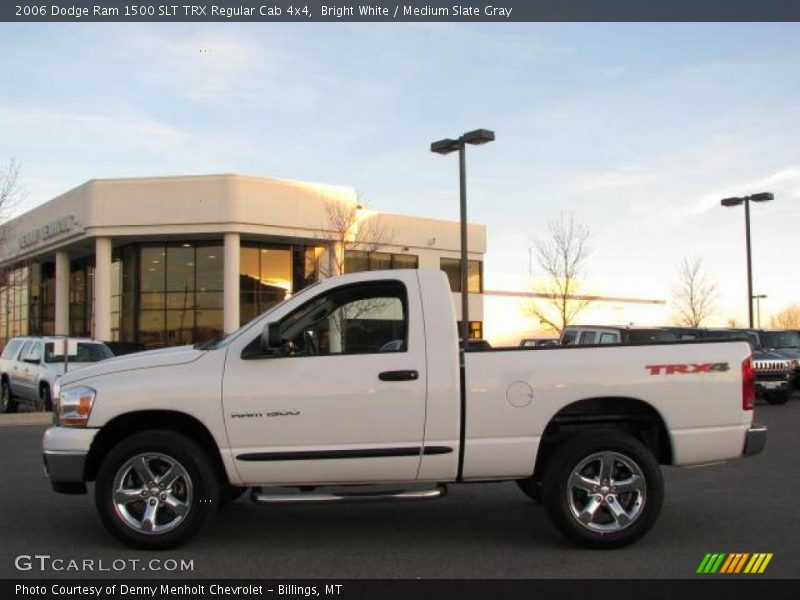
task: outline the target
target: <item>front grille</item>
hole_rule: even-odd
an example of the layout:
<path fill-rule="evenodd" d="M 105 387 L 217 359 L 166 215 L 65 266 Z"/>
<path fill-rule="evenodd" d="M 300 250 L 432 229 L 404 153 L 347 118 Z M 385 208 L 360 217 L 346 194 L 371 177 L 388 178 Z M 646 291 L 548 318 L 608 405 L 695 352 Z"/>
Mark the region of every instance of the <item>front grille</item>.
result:
<path fill-rule="evenodd" d="M 756 375 L 756 382 L 781 381 L 785 381 L 789 379 L 789 376 L 787 372 L 758 372 Z"/>
<path fill-rule="evenodd" d="M 785 375 L 789 372 L 789 364 L 787 361 L 779 360 L 754 360 L 754 368 L 757 374 L 768 373 L 777 373 Z"/>

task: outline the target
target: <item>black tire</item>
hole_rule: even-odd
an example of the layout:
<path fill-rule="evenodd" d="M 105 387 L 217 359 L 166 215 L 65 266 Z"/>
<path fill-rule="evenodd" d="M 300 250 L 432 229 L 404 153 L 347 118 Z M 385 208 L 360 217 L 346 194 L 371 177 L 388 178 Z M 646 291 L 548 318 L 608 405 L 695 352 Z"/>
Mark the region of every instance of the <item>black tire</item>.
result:
<path fill-rule="evenodd" d="M 226 506 L 233 502 L 242 496 L 249 488 L 227 485 L 222 488 L 219 495 L 219 506 L 222 507 Z"/>
<path fill-rule="evenodd" d="M 532 478 L 516 480 L 516 483 L 521 491 L 532 500 L 539 504 L 542 504 L 541 491 L 541 483 L 535 480 Z"/>
<path fill-rule="evenodd" d="M 660 512 L 664 496 L 663 483 L 659 465 L 652 452 L 636 439 L 620 431 L 599 430 L 576 435 L 556 449 L 546 465 L 542 486 L 543 502 L 553 522 L 564 535 L 582 546 L 598 549 L 619 548 L 632 543 L 644 535 L 652 526 Z M 601 473 L 591 471 L 603 464 L 612 464 L 609 484 L 604 487 Z M 570 486 L 570 478 L 582 464 L 587 466 L 579 471 L 583 478 L 578 486 Z M 591 491 L 583 491 L 584 482 L 597 479 L 601 486 L 585 486 Z M 634 481 L 640 487 L 639 491 L 621 492 L 622 486 L 632 487 Z M 584 525 L 577 515 L 578 509 L 590 521 Z M 614 513 L 621 510 L 625 513 L 614 518 Z"/>
<path fill-rule="evenodd" d="M 18 405 L 13 396 L 8 380 L 3 379 L 0 385 L 0 412 L 5 413 L 13 413 L 17 412 Z"/>
<path fill-rule="evenodd" d="M 765 394 L 765 399 L 769 404 L 774 405 L 781 405 L 787 403 L 791 396 L 791 389 L 786 391 L 778 392 L 774 392 Z"/>
<path fill-rule="evenodd" d="M 53 408 L 51 391 L 49 385 L 45 383 L 40 385 L 39 395 L 40 401 L 40 408 L 45 412 L 52 412 Z"/>
<path fill-rule="evenodd" d="M 214 468 L 206 450 L 189 437 L 175 431 L 163 430 L 150 430 L 134 434 L 118 443 L 106 456 L 98 471 L 95 488 L 95 503 L 105 527 L 118 539 L 132 547 L 152 550 L 172 548 L 185 542 L 198 531 L 203 523 L 216 509 L 219 503 L 220 485 Z M 166 465 L 169 470 L 177 464 L 182 476 L 160 495 L 151 492 L 158 487 L 141 485 L 140 471 L 128 462 L 142 456 L 146 457 L 145 464 L 149 480 L 156 483 L 168 473 L 163 470 L 156 472 L 159 466 Z M 122 511 L 135 522 L 141 515 L 141 524 L 145 523 L 148 504 L 154 502 L 154 512 L 161 511 L 162 525 L 158 525 L 158 516 L 156 512 L 151 522 L 158 526 L 170 527 L 170 523 L 163 523 L 164 519 L 175 523 L 171 528 L 156 532 L 148 531 L 127 522 Z M 116 486 L 125 487 L 133 491 L 140 487 L 150 496 L 145 500 L 131 500 L 118 510 L 115 504 L 113 491 Z M 169 502 L 180 505 L 185 514 L 181 515 L 170 508 Z"/>

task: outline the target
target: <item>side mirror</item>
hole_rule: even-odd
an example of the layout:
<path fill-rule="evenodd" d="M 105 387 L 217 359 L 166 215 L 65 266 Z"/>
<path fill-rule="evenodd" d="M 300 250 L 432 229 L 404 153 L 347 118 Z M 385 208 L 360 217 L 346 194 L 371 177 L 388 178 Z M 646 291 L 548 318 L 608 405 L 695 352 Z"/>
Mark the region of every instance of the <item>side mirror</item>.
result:
<path fill-rule="evenodd" d="M 282 347 L 285 343 L 282 337 L 280 323 L 276 322 L 269 322 L 264 328 L 261 338 L 261 342 L 262 350 L 276 350 Z"/>

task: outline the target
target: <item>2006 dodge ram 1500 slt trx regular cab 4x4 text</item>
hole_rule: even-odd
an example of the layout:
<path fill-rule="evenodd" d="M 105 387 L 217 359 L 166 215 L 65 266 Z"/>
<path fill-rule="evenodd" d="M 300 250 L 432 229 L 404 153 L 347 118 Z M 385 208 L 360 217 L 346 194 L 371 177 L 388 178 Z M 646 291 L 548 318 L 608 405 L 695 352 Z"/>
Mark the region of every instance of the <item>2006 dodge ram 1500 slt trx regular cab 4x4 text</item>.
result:
<path fill-rule="evenodd" d="M 47 430 L 43 440 L 45 467 L 56 492 L 85 493 L 87 481 L 93 481 L 97 508 L 106 527 L 125 543 L 141 548 L 165 548 L 184 542 L 216 508 L 252 488 L 252 500 L 265 504 L 377 499 L 413 500 L 442 496 L 448 483 L 516 480 L 523 492 L 544 504 L 558 528 L 575 541 L 595 548 L 622 547 L 650 529 L 662 505 L 663 489 L 659 465 L 698 465 L 759 453 L 766 441 L 766 428 L 752 425 L 754 394 L 750 349 L 746 341 L 678 342 L 659 344 L 465 351 L 461 368 L 453 300 L 445 275 L 437 271 L 399 270 L 345 275 L 315 283 L 216 343 L 145 352 L 111 359 L 62 376 L 55 389 L 57 425 Z"/>

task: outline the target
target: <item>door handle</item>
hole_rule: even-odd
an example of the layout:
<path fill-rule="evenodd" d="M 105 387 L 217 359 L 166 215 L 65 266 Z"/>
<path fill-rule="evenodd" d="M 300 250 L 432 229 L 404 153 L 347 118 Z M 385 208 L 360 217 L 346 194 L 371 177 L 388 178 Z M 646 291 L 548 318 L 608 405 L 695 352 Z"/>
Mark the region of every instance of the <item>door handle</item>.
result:
<path fill-rule="evenodd" d="M 382 381 L 411 381 L 419 379 L 419 372 L 415 370 L 397 370 L 395 371 L 386 371 L 379 373 L 378 378 Z"/>

